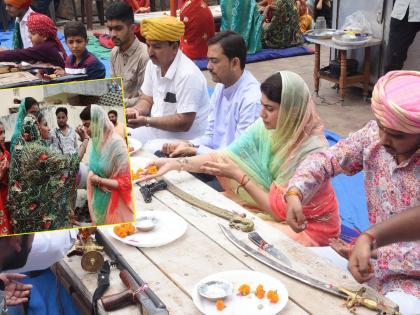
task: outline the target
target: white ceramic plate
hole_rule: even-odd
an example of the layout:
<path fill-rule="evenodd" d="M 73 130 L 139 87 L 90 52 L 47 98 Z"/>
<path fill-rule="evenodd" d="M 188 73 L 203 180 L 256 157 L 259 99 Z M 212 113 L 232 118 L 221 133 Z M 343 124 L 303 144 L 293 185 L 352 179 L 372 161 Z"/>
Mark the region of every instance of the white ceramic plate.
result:
<path fill-rule="evenodd" d="M 107 227 L 110 234 L 115 238 L 126 244 L 138 247 L 157 247 L 165 245 L 174 241 L 180 237 L 186 232 L 188 225 L 184 219 L 175 213 L 168 211 L 137 211 L 137 221 L 143 217 L 151 218 L 152 217 L 156 218 L 156 224 L 152 231 L 144 232 L 138 232 L 123 238 L 118 237 L 113 231 L 113 226 Z"/>
<path fill-rule="evenodd" d="M 142 145 L 142 143 L 138 140 L 134 138 L 130 137 L 128 137 L 128 142 L 129 148 L 131 147 L 134 149 L 131 151 L 129 151 L 130 155 L 132 155 L 139 151 L 141 149 Z"/>
<path fill-rule="evenodd" d="M 196 306 L 203 314 L 213 315 L 273 315 L 277 314 L 286 306 L 288 299 L 288 292 L 285 286 L 278 280 L 266 274 L 258 272 L 246 270 L 238 270 L 234 271 L 229 271 L 213 274 L 203 279 L 195 286 L 193 294 L 193 301 Z M 216 310 L 215 301 L 210 301 L 199 295 L 198 288 L 202 284 L 214 280 L 214 281 L 221 280 L 231 282 L 234 289 L 233 294 L 227 297 L 224 301 L 225 305 L 225 309 L 221 311 Z M 258 299 L 253 292 L 259 284 L 262 284 L 266 293 L 270 290 L 277 290 L 279 297 L 279 303 L 273 304 L 265 297 L 262 299 Z M 251 293 L 247 296 L 241 296 L 237 295 L 239 286 L 246 283 L 251 286 Z M 263 305 L 261 309 L 258 308 L 259 305 Z"/>

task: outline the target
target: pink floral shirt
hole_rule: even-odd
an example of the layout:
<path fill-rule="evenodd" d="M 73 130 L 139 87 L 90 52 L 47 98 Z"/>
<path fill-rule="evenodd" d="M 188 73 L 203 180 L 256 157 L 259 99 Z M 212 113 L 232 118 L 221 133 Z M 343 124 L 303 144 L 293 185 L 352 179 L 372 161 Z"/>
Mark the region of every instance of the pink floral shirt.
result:
<path fill-rule="evenodd" d="M 408 160 L 398 165 L 394 157 L 386 151 L 379 141 L 379 129 L 376 121 L 370 121 L 364 128 L 352 134 L 346 139 L 340 141 L 333 147 L 313 154 L 302 163 L 289 183 L 289 187 L 295 186 L 301 190 L 305 200 L 309 200 L 316 191 L 322 182 L 329 178 L 340 174 L 353 175 L 361 171 L 365 172 L 365 186 L 369 219 L 371 224 L 379 223 L 409 208 L 420 206 L 420 149 Z M 391 291 L 402 291 L 420 298 L 420 242 L 406 242 L 386 246 L 378 249 L 378 259 L 374 261 L 376 279 L 371 284 L 384 294 Z"/>

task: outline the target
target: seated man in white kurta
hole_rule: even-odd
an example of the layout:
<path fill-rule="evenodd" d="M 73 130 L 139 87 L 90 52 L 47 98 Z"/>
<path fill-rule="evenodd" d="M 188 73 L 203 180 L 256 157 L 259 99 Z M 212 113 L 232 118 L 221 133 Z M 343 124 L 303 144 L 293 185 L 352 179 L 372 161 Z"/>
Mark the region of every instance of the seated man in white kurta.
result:
<path fill-rule="evenodd" d="M 164 16 L 164 17 L 144 19 L 141 25 L 141 31 L 146 40 L 150 59 L 146 67 L 144 81 L 140 91 L 142 95 L 136 105 L 126 111 L 128 127 L 135 128 L 129 131 L 132 136 L 144 143 L 158 139 L 193 139 L 204 134 L 206 129 L 209 104 L 206 79 L 197 66 L 179 50 L 179 40 L 184 31 L 184 24 L 173 17 Z M 149 146 L 150 150 L 160 149 L 160 144 L 155 147 Z"/>

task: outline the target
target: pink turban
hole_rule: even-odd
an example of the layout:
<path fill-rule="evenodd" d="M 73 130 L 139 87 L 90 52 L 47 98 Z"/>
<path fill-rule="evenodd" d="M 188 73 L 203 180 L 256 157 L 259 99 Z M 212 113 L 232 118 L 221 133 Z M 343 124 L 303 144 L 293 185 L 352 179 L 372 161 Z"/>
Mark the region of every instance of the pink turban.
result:
<path fill-rule="evenodd" d="M 372 110 L 375 116 L 384 127 L 411 134 L 420 134 L 420 72 L 414 71 L 391 71 L 379 79 L 374 88 L 372 96 Z"/>

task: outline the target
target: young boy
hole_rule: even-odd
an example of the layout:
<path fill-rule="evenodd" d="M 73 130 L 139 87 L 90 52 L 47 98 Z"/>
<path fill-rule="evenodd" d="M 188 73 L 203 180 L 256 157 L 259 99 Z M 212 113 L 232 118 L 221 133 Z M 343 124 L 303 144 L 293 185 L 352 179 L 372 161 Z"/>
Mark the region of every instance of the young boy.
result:
<path fill-rule="evenodd" d="M 105 78 L 106 70 L 105 72 L 105 67 L 100 60 L 86 49 L 88 41 L 86 29 L 82 23 L 77 21 L 67 22 L 64 28 L 64 34 L 67 46 L 68 46 L 72 54 L 68 56 L 65 62 L 65 69 L 59 69 L 55 71 L 55 75 L 61 76 L 67 74 L 86 74 L 88 80 Z"/>
<path fill-rule="evenodd" d="M 57 29 L 52 20 L 47 16 L 37 13 L 32 13 L 28 18 L 28 23 L 29 37 L 32 43 L 33 47 L 25 48 L 21 49 L 3 50 L 0 51 L 0 61 L 4 61 L 19 62 L 23 61 L 32 63 L 39 62 L 51 64 L 55 66 L 64 67 L 64 61 L 67 56 L 63 47 L 57 36 Z"/>

